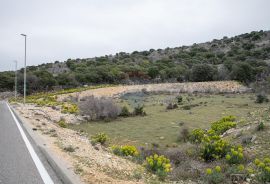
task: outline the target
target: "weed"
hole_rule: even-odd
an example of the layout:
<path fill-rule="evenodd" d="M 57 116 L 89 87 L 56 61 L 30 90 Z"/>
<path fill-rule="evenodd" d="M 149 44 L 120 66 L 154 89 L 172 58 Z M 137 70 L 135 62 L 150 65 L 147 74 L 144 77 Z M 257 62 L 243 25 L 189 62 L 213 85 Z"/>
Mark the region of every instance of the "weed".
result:
<path fill-rule="evenodd" d="M 91 137 L 91 138 L 93 144 L 97 143 L 101 143 L 99 144 L 103 145 L 107 142 L 105 141 L 108 141 L 108 137 L 107 134 L 103 133 L 99 133 Z"/>
<path fill-rule="evenodd" d="M 121 111 L 120 116 L 126 117 L 130 116 L 130 113 L 127 107 L 128 106 L 123 106 L 125 107 L 122 107 Z"/>
<path fill-rule="evenodd" d="M 265 129 L 265 127 L 264 122 L 261 121 L 257 127 L 257 131 L 261 131 Z"/>
<path fill-rule="evenodd" d="M 65 128 L 67 128 L 67 124 L 66 124 L 65 120 L 62 119 L 57 122 L 57 123 L 60 127 Z"/>
<path fill-rule="evenodd" d="M 137 116 L 137 115 L 144 116 L 146 115 L 146 112 L 144 110 L 144 106 L 138 105 L 138 106 L 134 108 L 134 110 L 133 114 Z"/>
<path fill-rule="evenodd" d="M 164 180 L 168 173 L 171 172 L 172 169 L 171 168 L 170 160 L 166 158 L 166 157 L 162 155 L 160 156 L 156 154 L 146 158 L 145 167 L 150 171 L 158 175 L 161 180 Z"/>
<path fill-rule="evenodd" d="M 114 154 L 121 156 L 138 156 L 139 153 L 138 152 L 137 148 L 135 146 L 129 145 L 125 145 L 123 146 L 112 146 L 112 150 Z"/>
<path fill-rule="evenodd" d="M 75 152 L 75 148 L 71 145 L 64 147 L 63 149 L 68 152 Z"/>

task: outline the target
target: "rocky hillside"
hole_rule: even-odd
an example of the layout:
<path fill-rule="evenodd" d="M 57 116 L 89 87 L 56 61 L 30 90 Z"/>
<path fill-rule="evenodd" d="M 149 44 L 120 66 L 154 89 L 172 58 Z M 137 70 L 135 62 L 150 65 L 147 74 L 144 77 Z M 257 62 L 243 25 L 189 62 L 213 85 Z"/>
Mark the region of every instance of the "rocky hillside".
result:
<path fill-rule="evenodd" d="M 139 83 L 197 81 L 195 82 L 221 80 L 237 80 L 248 84 L 255 81 L 261 81 L 267 79 L 269 74 L 270 54 L 270 31 L 256 31 L 229 38 L 226 36 L 219 40 L 215 39 L 209 42 L 173 48 L 159 49 L 152 49 L 144 51 L 135 51 L 131 53 L 120 52 L 114 55 L 108 55 L 99 57 L 82 59 L 69 59 L 64 62 L 57 62 L 44 64 L 37 66 L 32 66 L 28 67 L 28 87 L 33 91 L 37 91 L 50 90 L 56 87 L 74 87 L 84 85 L 103 83 L 126 83 L 130 84 Z M 13 89 L 13 76 L 12 72 L 2 72 L 0 75 L 1 79 L 0 86 L 1 91 Z M 19 90 L 22 83 L 22 69 L 19 73 Z"/>

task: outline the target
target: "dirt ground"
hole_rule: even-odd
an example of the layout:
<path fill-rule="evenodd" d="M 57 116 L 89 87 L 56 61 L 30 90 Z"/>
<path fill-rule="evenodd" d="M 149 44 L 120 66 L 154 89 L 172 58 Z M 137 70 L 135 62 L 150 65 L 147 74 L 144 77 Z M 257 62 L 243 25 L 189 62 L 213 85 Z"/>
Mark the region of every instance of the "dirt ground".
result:
<path fill-rule="evenodd" d="M 91 90 L 83 91 L 78 93 L 74 93 L 66 94 L 58 96 L 58 100 L 61 101 L 66 98 L 71 96 L 76 97 L 82 98 L 84 97 L 93 95 L 99 97 L 103 96 L 110 97 L 117 97 L 123 95 L 121 94 L 143 91 L 141 90 L 145 90 L 149 92 L 164 92 L 162 91 L 170 92 L 189 93 L 198 92 L 205 93 L 209 92 L 214 93 L 239 93 L 244 92 L 248 90 L 248 88 L 235 81 L 216 81 L 214 82 L 199 82 L 177 83 L 167 83 L 155 84 L 135 85 L 123 86 L 119 86 L 104 88 L 100 88 Z"/>
<path fill-rule="evenodd" d="M 79 175 L 84 183 L 121 183 L 125 183 L 129 184 L 136 183 L 142 183 L 142 181 L 136 181 L 133 177 L 133 172 L 141 167 L 126 159 L 121 158 L 114 155 L 106 148 L 101 147 L 100 145 L 92 146 L 90 142 L 87 137 L 72 130 L 59 127 L 56 123 L 48 119 L 47 115 L 40 113 L 40 107 L 36 107 L 33 105 L 28 105 L 24 108 L 23 105 L 16 105 L 15 108 L 24 121 L 25 123 L 29 123 L 36 131 L 38 135 L 43 137 L 44 143 L 53 151 L 59 155 L 73 166 L 74 172 Z M 76 150 L 73 152 L 69 152 L 63 150 L 66 148 L 70 146 Z"/>

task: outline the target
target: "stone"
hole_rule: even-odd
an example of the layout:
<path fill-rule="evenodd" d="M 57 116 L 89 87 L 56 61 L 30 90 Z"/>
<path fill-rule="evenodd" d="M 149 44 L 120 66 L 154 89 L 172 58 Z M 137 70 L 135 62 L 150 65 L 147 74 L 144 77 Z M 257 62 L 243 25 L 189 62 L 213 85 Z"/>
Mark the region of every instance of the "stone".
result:
<path fill-rule="evenodd" d="M 94 149 L 99 151 L 100 150 L 102 149 L 101 144 L 98 143 L 94 145 Z"/>
<path fill-rule="evenodd" d="M 254 142 L 256 140 L 257 136 L 255 135 L 253 135 L 251 139 L 251 142 Z"/>

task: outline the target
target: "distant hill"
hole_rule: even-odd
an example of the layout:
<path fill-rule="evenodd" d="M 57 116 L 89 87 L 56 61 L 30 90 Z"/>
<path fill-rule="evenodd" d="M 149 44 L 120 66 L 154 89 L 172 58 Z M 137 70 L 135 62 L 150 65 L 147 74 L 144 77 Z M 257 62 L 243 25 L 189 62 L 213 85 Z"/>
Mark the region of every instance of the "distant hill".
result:
<path fill-rule="evenodd" d="M 120 52 L 114 55 L 108 55 L 94 58 L 76 59 L 69 59 L 64 62 L 60 62 L 50 63 L 27 67 L 28 73 L 28 84 L 29 92 L 38 91 L 49 90 L 60 87 L 65 88 L 102 83 L 122 83 L 129 84 L 140 83 L 196 81 L 231 80 L 237 80 L 248 84 L 255 81 L 266 81 L 270 72 L 269 68 L 270 60 L 270 31 L 252 31 L 254 32 L 244 34 L 229 38 L 226 36 L 219 40 L 215 39 L 209 42 L 190 45 L 173 48 L 159 49 L 152 49 L 144 51 L 135 51 L 131 53 Z M 13 90 L 13 79 L 14 75 L 13 72 L 1 72 L 0 91 Z M 22 74 L 23 70 L 19 70 L 19 89 L 22 89 Z"/>

